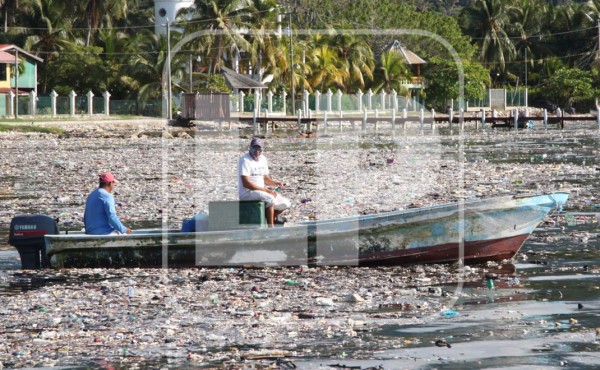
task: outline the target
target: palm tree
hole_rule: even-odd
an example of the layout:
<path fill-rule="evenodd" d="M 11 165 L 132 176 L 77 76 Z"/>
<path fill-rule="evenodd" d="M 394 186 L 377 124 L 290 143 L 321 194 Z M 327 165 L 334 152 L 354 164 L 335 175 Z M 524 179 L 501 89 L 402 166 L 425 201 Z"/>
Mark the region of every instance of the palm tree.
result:
<path fill-rule="evenodd" d="M 196 8 L 191 10 L 194 17 L 185 25 L 185 34 L 203 30 L 213 31 L 210 35 L 198 38 L 194 42 L 196 48 L 203 53 L 210 64 L 209 69 L 211 73 L 219 70 L 225 58 L 232 60 L 235 53 L 251 51 L 251 44 L 243 37 L 251 28 L 251 21 L 252 9 L 249 0 L 195 0 Z"/>
<path fill-rule="evenodd" d="M 138 51 L 129 60 L 126 70 L 126 76 L 133 90 L 137 92 L 138 100 L 144 102 L 150 99 L 155 99 L 161 96 L 162 92 L 162 75 L 166 60 L 166 35 L 157 35 L 150 31 L 139 33 L 131 40 L 131 47 Z"/>
<path fill-rule="evenodd" d="M 516 0 L 516 7 L 513 14 L 513 18 L 509 32 L 514 42 L 515 48 L 517 53 L 516 58 L 524 63 L 517 63 L 511 69 L 517 76 L 527 68 L 536 66 L 536 60 L 542 60 L 546 57 L 551 54 L 549 42 L 550 40 L 547 23 L 550 7 L 545 0 Z"/>
<path fill-rule="evenodd" d="M 366 84 L 365 80 L 373 80 L 373 71 L 375 67 L 373 53 L 369 45 L 363 37 L 359 37 L 349 32 L 341 30 L 334 36 L 331 44 L 337 51 L 341 59 L 345 61 L 345 66 L 348 76 L 344 82 L 346 88 L 346 92 L 350 92 L 357 89 L 364 89 Z"/>
<path fill-rule="evenodd" d="M 48 63 L 55 59 L 64 48 L 74 43 L 75 41 L 71 32 L 71 27 L 73 20 L 70 14 L 66 13 L 63 8 L 64 0 L 33 0 L 32 5 L 31 18 L 30 23 L 36 27 L 31 30 L 32 34 L 28 35 L 25 40 L 24 48 L 33 52 L 41 56 L 46 61 L 39 66 L 41 90 L 44 94 L 47 90 L 47 69 Z"/>
<path fill-rule="evenodd" d="M 349 74 L 344 61 L 340 57 L 338 51 L 327 43 L 327 38 L 323 35 L 315 35 L 312 40 L 314 47 L 307 56 L 308 68 L 305 79 L 304 84 L 309 91 L 315 88 L 320 91 L 324 91 L 329 88 L 336 88 L 345 89 L 344 81 L 348 80 Z"/>
<path fill-rule="evenodd" d="M 19 12 L 27 12 L 26 5 L 27 1 L 22 0 L 20 4 L 18 0 L 0 0 L 0 9 L 2 9 L 3 19 L 3 23 L 4 33 L 8 33 L 8 27 L 12 25 L 16 16 L 17 16 Z"/>
<path fill-rule="evenodd" d="M 402 57 L 398 52 L 390 50 L 383 53 L 380 59 L 380 64 L 375 72 L 375 77 L 373 89 L 376 92 L 383 90 L 389 92 L 394 89 L 400 96 L 408 96 L 409 92 L 404 85 L 405 80 L 410 77 L 408 66 L 404 61 Z"/>
<path fill-rule="evenodd" d="M 600 62 L 600 58 L 599 56 L 600 52 L 599 45 L 600 41 L 598 31 L 600 15 L 600 0 L 590 0 L 583 4 L 580 10 L 582 14 L 582 28 L 590 28 L 588 36 L 582 38 L 587 41 L 587 49 L 592 52 L 588 54 L 584 54 L 580 60 L 580 66 L 584 67 L 595 64 L 598 69 Z"/>
<path fill-rule="evenodd" d="M 507 61 L 512 60 L 516 54 L 515 47 L 507 32 L 507 28 L 510 27 L 511 15 L 514 9 L 507 0 L 476 0 L 472 6 L 465 8 L 463 14 L 466 30 L 475 40 L 479 46 L 480 50 L 480 59 L 488 69 L 497 69 L 503 73 L 505 70 Z"/>
<path fill-rule="evenodd" d="M 264 67 L 272 67 L 276 64 L 271 55 L 279 45 L 276 35 L 267 33 L 267 30 L 276 28 L 276 13 L 277 5 L 275 0 L 250 0 L 250 16 L 249 23 L 252 25 L 246 37 L 250 45 L 249 51 L 250 63 L 254 66 L 253 70 L 260 71 Z"/>
<path fill-rule="evenodd" d="M 110 24 L 110 19 L 118 20 L 126 17 L 128 10 L 128 4 L 127 0 L 85 0 L 80 4 L 82 8 L 82 13 L 87 25 L 87 31 L 85 45 L 88 46 L 91 44 L 91 39 L 93 35 L 100 27 L 103 19 L 105 16 Z"/>

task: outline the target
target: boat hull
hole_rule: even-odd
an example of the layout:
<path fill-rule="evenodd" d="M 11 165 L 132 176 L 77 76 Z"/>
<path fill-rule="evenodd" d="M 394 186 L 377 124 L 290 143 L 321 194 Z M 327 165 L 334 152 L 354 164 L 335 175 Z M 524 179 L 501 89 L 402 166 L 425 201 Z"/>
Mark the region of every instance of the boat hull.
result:
<path fill-rule="evenodd" d="M 511 258 L 516 254 L 527 237 L 552 209 L 566 202 L 568 193 L 519 197 L 506 196 L 431 207 L 305 223 L 282 228 L 186 233 L 170 230 L 141 231 L 130 235 L 109 236 L 69 235 L 46 235 L 46 250 L 52 266 L 58 268 L 83 267 L 167 267 L 259 265 L 263 266 L 326 265 L 374 266 L 419 263 L 448 263 L 460 260 L 466 263 L 474 263 Z"/>

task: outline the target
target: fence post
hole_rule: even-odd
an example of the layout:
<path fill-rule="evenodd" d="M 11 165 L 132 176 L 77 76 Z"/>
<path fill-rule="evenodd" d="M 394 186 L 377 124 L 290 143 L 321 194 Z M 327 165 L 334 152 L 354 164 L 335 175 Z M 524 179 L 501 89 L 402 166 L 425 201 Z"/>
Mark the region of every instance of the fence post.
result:
<path fill-rule="evenodd" d="M 52 116 L 55 117 L 57 116 L 57 99 L 58 95 L 53 89 L 50 94 L 51 102 L 51 106 Z"/>
<path fill-rule="evenodd" d="M 328 126 L 328 113 L 326 110 L 324 113 L 324 129 L 327 130 Z"/>
<path fill-rule="evenodd" d="M 392 131 L 395 132 L 396 120 L 396 109 L 392 109 L 392 119 L 391 117 L 392 123 L 391 121 L 392 125 Z"/>
<path fill-rule="evenodd" d="M 111 94 L 107 91 L 106 90 L 103 94 L 104 102 L 104 114 L 107 116 L 111 115 L 110 114 L 110 100 Z"/>
<path fill-rule="evenodd" d="M 391 92 L 392 104 L 391 108 L 396 111 L 398 111 L 398 106 L 397 93 L 394 88 Z"/>
<path fill-rule="evenodd" d="M 30 90 L 29 96 L 30 114 L 34 116 L 36 115 L 36 101 L 37 95 L 35 91 L 33 89 L 31 92 Z"/>
<path fill-rule="evenodd" d="M 245 93 L 242 91 L 240 91 L 239 94 L 239 101 L 240 113 L 244 113 L 244 101 Z"/>
<path fill-rule="evenodd" d="M 516 133 L 518 129 L 518 109 L 516 108 L 513 109 L 513 113 L 514 117 L 513 116 L 514 123 L 514 127 Z"/>
<path fill-rule="evenodd" d="M 367 92 L 367 106 L 369 110 L 372 110 L 372 101 L 373 93 L 371 89 L 370 88 Z"/>
<path fill-rule="evenodd" d="M 484 108 L 482 108 L 481 110 L 480 108 L 481 118 L 481 128 L 484 129 L 485 129 L 485 127 L 486 113 Z"/>
<path fill-rule="evenodd" d="M 557 123 L 561 126 L 562 129 L 564 126 L 564 122 L 562 121 L 563 113 L 561 109 L 559 108 L 557 108 L 556 111 L 556 116 L 562 119 Z"/>
<path fill-rule="evenodd" d="M 358 102 L 358 105 L 357 109 L 358 111 L 362 111 L 363 109 L 363 104 L 362 99 L 364 94 L 363 93 L 359 88 L 356 94 Z"/>
<path fill-rule="evenodd" d="M 596 105 L 596 115 L 597 129 L 600 130 L 600 106 L 598 105 Z"/>
<path fill-rule="evenodd" d="M 362 130 L 364 131 L 366 130 L 367 118 L 367 110 L 365 109 L 364 108 L 363 113 L 362 126 Z"/>
<path fill-rule="evenodd" d="M 259 116 L 260 116 L 261 103 L 260 98 L 259 91 L 258 89 L 254 89 L 252 92 L 254 106 L 254 110 L 257 111 Z"/>
<path fill-rule="evenodd" d="M 320 98 L 322 94 L 321 94 L 319 90 L 316 90 L 315 93 L 315 110 L 317 114 L 320 112 Z"/>
<path fill-rule="evenodd" d="M 338 107 L 340 118 L 342 117 L 342 94 L 341 90 L 338 90 L 337 93 L 337 97 Z"/>
<path fill-rule="evenodd" d="M 402 118 L 404 119 L 403 124 L 403 130 L 406 130 L 407 124 L 407 110 L 408 109 L 404 108 L 402 110 Z"/>
<path fill-rule="evenodd" d="M 287 116 L 287 100 L 286 102 L 287 96 L 287 92 L 285 91 L 283 91 L 281 92 L 282 96 L 283 107 L 283 111 L 282 113 Z"/>
<path fill-rule="evenodd" d="M 308 112 L 309 108 L 309 92 L 305 89 L 304 88 L 303 95 L 303 110 L 304 112 Z M 307 116 L 308 118 L 308 115 Z"/>
<path fill-rule="evenodd" d="M 273 109 L 273 93 L 270 89 L 267 94 L 268 102 L 268 108 L 267 108 L 269 113 L 272 113 Z"/>
<path fill-rule="evenodd" d="M 91 116 L 93 115 L 93 99 L 94 95 L 92 91 L 90 89 L 86 95 L 87 96 L 88 110 L 88 115 Z"/>
<path fill-rule="evenodd" d="M 420 108 L 419 115 L 419 119 L 421 132 L 423 132 L 424 128 L 424 108 Z"/>
<path fill-rule="evenodd" d="M 452 132 L 453 126 L 453 122 L 454 114 L 452 106 L 449 108 L 448 109 L 448 115 L 449 127 Z"/>
<path fill-rule="evenodd" d="M 434 131 L 436 127 L 435 115 L 435 111 L 432 107 L 431 112 L 431 116 L 432 120 L 431 125 L 431 130 Z"/>
<path fill-rule="evenodd" d="M 256 135 L 258 134 L 258 129 L 257 118 L 258 114 L 255 106 L 255 108 L 253 111 L 253 134 Z"/>
<path fill-rule="evenodd" d="M 459 113 L 459 127 L 462 132 L 464 129 L 464 109 L 462 108 L 460 108 Z"/>
<path fill-rule="evenodd" d="M 75 99 L 77 95 L 74 91 L 72 91 L 69 93 L 70 105 L 70 115 L 73 116 L 74 116 L 76 112 L 75 105 Z"/>
<path fill-rule="evenodd" d="M 331 90 L 332 89 L 328 89 L 326 93 L 327 99 L 327 105 L 326 109 L 328 112 L 332 112 L 332 98 L 333 94 Z"/>
<path fill-rule="evenodd" d="M 382 89 L 381 94 L 380 92 L 381 100 L 381 108 L 383 112 L 386 108 L 386 94 L 385 90 Z"/>
<path fill-rule="evenodd" d="M 302 111 L 303 110 L 299 109 L 297 111 L 297 117 L 298 132 L 301 133 L 302 133 L 302 121 L 301 123 L 302 115 Z"/>
<path fill-rule="evenodd" d="M 265 120 L 264 132 L 267 133 L 268 133 L 269 130 L 267 129 L 269 128 L 268 124 L 268 120 Z M 263 109 L 265 119 L 266 117 L 267 119 L 269 115 L 267 107 Z"/>
<path fill-rule="evenodd" d="M 13 116 L 15 111 L 14 106 L 15 108 L 15 100 L 16 94 L 11 91 L 10 90 L 8 95 L 9 97 L 8 111 L 7 114 L 9 116 Z"/>

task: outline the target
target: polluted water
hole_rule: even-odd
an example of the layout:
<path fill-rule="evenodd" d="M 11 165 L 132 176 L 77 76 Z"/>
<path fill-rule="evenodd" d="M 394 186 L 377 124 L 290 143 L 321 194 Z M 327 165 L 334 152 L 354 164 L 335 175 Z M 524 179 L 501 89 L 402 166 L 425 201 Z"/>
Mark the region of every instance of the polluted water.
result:
<path fill-rule="evenodd" d="M 135 228 L 160 226 L 163 221 L 180 228 L 182 221 L 205 209 L 209 200 L 236 200 L 236 159 L 245 152 L 252 133 L 245 130 L 206 133 L 193 129 L 162 133 L 161 126 L 108 124 L 86 127 L 66 126 L 64 135 L 10 133 L 0 136 L 3 166 L 0 255 L 0 368 L 47 367 L 78 368 L 186 368 L 209 367 L 242 368 L 436 368 L 441 369 L 519 367 L 594 369 L 598 362 L 600 326 L 599 221 L 600 134 L 585 125 L 573 124 L 563 130 L 468 130 L 462 134 L 439 127 L 439 132 L 321 131 L 309 139 L 287 131 L 269 133 L 265 138 L 272 177 L 285 183 L 280 191 L 294 203 L 286 217 L 290 222 L 357 215 L 438 204 L 478 197 L 569 190 L 572 196 L 562 210 L 551 214 L 527 240 L 514 260 L 467 266 L 459 264 L 359 268 L 355 267 L 307 266 L 258 268 L 124 269 L 21 270 L 18 253 L 7 244 L 9 219 L 20 213 L 43 213 L 59 219 L 60 230 L 81 230 L 84 199 L 95 186 L 97 173 L 110 169 L 121 180 L 115 195 L 122 222 Z"/>

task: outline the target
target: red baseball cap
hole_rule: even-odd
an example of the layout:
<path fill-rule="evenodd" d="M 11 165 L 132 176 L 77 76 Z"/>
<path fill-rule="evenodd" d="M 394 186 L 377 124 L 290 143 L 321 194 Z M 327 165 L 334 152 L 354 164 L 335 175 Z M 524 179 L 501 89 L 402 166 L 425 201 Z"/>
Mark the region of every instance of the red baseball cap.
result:
<path fill-rule="evenodd" d="M 108 183 L 111 182 L 118 182 L 118 181 L 111 172 L 105 172 L 99 175 L 99 181 Z"/>

